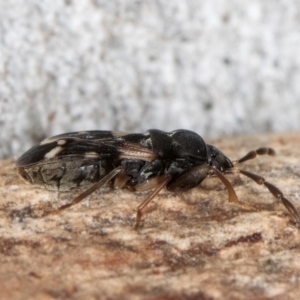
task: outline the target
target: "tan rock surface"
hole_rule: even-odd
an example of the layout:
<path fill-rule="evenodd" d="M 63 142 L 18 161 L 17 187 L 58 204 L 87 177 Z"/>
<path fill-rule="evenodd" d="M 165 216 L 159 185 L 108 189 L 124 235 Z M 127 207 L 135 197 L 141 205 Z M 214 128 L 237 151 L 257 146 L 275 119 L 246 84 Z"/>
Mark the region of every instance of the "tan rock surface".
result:
<path fill-rule="evenodd" d="M 247 211 L 227 202 L 226 188 L 216 179 L 206 180 L 203 187 L 184 194 L 184 198 L 165 191 L 159 194 L 150 206 L 155 209 L 144 216 L 140 231 L 134 231 L 135 209 L 145 196 L 124 191 L 110 191 L 103 189 L 95 193 L 82 203 L 58 215 L 44 218 L 31 218 L 51 205 L 56 207 L 73 198 L 78 193 L 57 194 L 28 185 L 17 175 L 13 160 L 3 160 L 0 169 L 0 204 L 1 208 L 0 227 L 0 299 L 300 299 L 300 225 L 292 221 L 282 204 L 271 195 L 267 189 L 242 176 L 231 176 L 230 181 L 234 184 L 239 200 L 259 206 L 261 211 Z M 258 173 L 280 188 L 296 207 L 300 208 L 300 134 L 276 135 L 226 138 L 210 141 L 232 159 L 238 159 L 250 150 L 263 146 L 273 147 L 277 152 L 277 157 L 260 157 L 244 164 L 244 169 Z"/>

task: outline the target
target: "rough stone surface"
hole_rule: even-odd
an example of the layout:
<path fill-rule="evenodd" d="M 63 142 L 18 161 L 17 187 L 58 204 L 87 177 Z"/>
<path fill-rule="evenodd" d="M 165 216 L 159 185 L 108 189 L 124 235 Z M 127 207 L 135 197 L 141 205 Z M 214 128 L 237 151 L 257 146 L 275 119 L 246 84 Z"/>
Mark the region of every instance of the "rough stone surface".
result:
<path fill-rule="evenodd" d="M 135 209 L 145 196 L 122 191 L 99 190 L 82 203 L 58 215 L 44 218 L 32 217 L 52 205 L 57 207 L 63 202 L 71 200 L 77 193 L 56 194 L 25 184 L 16 173 L 13 159 L 1 160 L 0 173 L 0 283 L 1 299 L 223 299 L 298 299 L 300 292 L 300 225 L 290 219 L 282 204 L 271 196 L 266 189 L 245 178 L 233 176 L 229 180 L 234 184 L 239 200 L 258 206 L 262 211 L 247 211 L 228 202 L 226 189 L 216 180 L 207 180 L 203 186 L 183 195 L 186 200 L 166 191 L 161 192 L 151 204 L 149 213 L 144 216 L 142 225 L 138 232 L 134 230 Z M 237 159 L 249 151 L 260 146 L 271 146 L 278 152 L 276 157 L 260 157 L 244 164 L 243 168 L 260 174 L 279 187 L 296 206 L 300 208 L 299 178 L 300 174 L 300 133 L 285 135 L 247 136 L 209 141 L 233 159 Z"/>
<path fill-rule="evenodd" d="M 269 132 L 300 130 L 300 111 L 299 107 L 300 91 L 300 34 L 300 2 L 296 0 L 247 1 L 223 0 L 200 1 L 196 0 L 149 1 L 129 0 L 42 0 L 1 0 L 0 8 L 0 158 L 19 155 L 35 143 L 48 136 L 70 131 L 101 129 L 143 132 L 150 128 L 169 130 L 184 128 L 193 130 L 206 137 L 215 137 L 223 134 Z"/>

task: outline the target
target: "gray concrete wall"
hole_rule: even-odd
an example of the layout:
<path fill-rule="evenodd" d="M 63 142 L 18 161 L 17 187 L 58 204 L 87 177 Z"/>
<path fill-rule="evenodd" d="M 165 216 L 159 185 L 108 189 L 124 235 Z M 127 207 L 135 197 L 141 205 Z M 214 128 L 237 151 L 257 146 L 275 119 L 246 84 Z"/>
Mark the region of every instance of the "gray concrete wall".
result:
<path fill-rule="evenodd" d="M 300 54 L 300 2 L 296 0 L 245 1 L 231 0 L 146 1 L 120 0 L 0 0 L 0 157 L 20 154 L 39 140 L 47 136 L 70 131 L 93 129 L 110 129 L 139 132 L 152 128 L 168 130 L 183 128 L 194 130 L 206 138 L 227 134 L 288 131 L 300 129 Z"/>

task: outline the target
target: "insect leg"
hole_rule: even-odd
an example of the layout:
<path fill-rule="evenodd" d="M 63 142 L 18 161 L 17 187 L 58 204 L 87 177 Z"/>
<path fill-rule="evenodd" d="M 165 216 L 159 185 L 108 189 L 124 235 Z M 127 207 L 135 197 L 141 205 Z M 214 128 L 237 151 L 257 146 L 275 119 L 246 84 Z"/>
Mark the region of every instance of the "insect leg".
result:
<path fill-rule="evenodd" d="M 181 191 L 186 191 L 196 187 L 197 186 L 208 176 L 207 169 L 208 171 L 208 166 L 206 165 L 198 165 L 182 172 L 182 174 L 174 180 L 168 184 L 167 188 L 168 190 L 176 192 Z"/>
<path fill-rule="evenodd" d="M 58 213 L 78 203 L 105 184 L 110 180 L 119 174 L 123 171 L 123 167 L 121 166 L 114 169 L 104 177 L 98 182 L 93 185 L 88 189 L 81 194 L 76 197 L 72 202 L 62 206 L 55 210 L 47 213 L 44 216 L 57 214 Z"/>
<path fill-rule="evenodd" d="M 239 206 L 245 209 L 252 210 L 257 210 L 255 207 L 246 203 L 239 201 L 234 189 L 230 182 L 228 180 L 220 171 L 213 167 L 209 167 L 208 171 L 208 175 L 214 176 L 215 175 L 219 178 L 226 187 L 228 191 L 229 201 L 230 202 L 234 203 Z"/>
<path fill-rule="evenodd" d="M 135 191 L 141 192 L 150 190 L 155 189 L 160 182 L 160 176 L 158 176 L 151 179 L 146 181 L 146 182 L 139 184 L 136 185 L 132 187 L 132 190 Z"/>
<path fill-rule="evenodd" d="M 258 184 L 266 186 L 273 196 L 282 201 L 283 205 L 284 205 L 291 215 L 296 221 L 300 221 L 300 216 L 298 211 L 295 207 L 289 200 L 285 198 L 282 192 L 275 186 L 268 182 L 261 176 L 248 172 L 249 171 L 240 170 L 240 173 L 248 177 L 253 180 Z"/>
<path fill-rule="evenodd" d="M 113 186 L 114 189 L 120 189 L 125 186 L 125 185 L 128 181 L 130 178 L 127 173 L 125 169 L 124 169 L 119 173 L 117 174 L 114 181 Z"/>
<path fill-rule="evenodd" d="M 266 155 L 275 156 L 276 153 L 275 152 L 272 148 L 263 147 L 255 150 L 253 150 L 249 152 L 244 156 L 238 160 L 233 162 L 236 163 L 240 163 L 244 162 L 248 160 L 254 159 L 257 155 Z"/>
<path fill-rule="evenodd" d="M 157 186 L 149 196 L 137 207 L 136 220 L 135 229 L 138 229 L 139 223 L 140 223 L 144 208 L 148 205 L 153 198 L 158 194 L 160 190 L 164 188 L 171 179 L 171 175 L 166 174 L 161 176 L 160 176 L 157 181 Z"/>

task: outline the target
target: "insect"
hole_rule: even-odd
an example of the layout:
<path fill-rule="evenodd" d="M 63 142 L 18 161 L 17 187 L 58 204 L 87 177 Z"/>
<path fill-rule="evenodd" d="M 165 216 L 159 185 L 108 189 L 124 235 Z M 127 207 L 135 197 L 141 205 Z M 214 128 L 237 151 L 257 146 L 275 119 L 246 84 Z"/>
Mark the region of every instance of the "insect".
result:
<path fill-rule="evenodd" d="M 16 162 L 19 174 L 30 183 L 42 186 L 50 190 L 67 191 L 80 188 L 88 188 L 71 202 L 50 213 L 57 213 L 78 203 L 97 189 L 109 182 L 113 188 L 127 188 L 133 191 L 151 191 L 144 201 L 137 207 L 136 220 L 136 227 L 138 227 L 144 210 L 151 200 L 164 188 L 170 191 L 186 191 L 198 186 L 206 177 L 218 177 L 228 190 L 229 201 L 247 209 L 253 209 L 254 207 L 238 200 L 237 196 L 232 185 L 224 175 L 241 173 L 253 180 L 258 184 L 265 186 L 273 196 L 280 200 L 295 220 L 300 221 L 300 215 L 294 206 L 283 194 L 279 189 L 259 175 L 240 169 L 238 165 L 259 155 L 276 155 L 272 148 L 260 148 L 253 150 L 237 161 L 232 161 L 213 145 L 206 144 L 204 140 L 196 133 L 186 130 L 177 130 L 168 132 L 152 129 L 143 134 L 137 133 L 130 134 L 111 131 L 87 131 L 66 133 L 45 139 L 39 144 L 33 147 L 23 154 Z"/>

